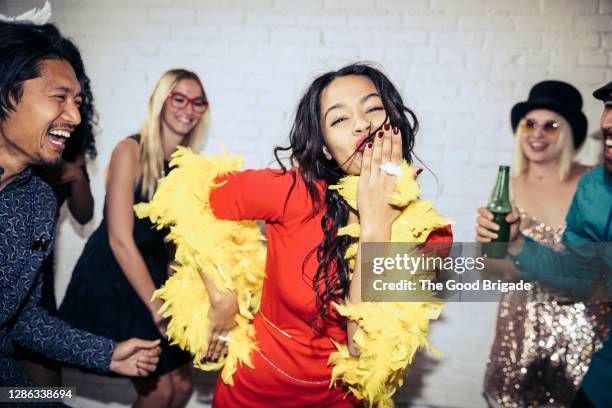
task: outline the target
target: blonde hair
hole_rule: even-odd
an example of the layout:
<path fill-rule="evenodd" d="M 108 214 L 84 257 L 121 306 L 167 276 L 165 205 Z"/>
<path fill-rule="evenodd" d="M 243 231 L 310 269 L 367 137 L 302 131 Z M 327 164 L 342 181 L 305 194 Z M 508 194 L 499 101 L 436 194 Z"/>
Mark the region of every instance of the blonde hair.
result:
<path fill-rule="evenodd" d="M 164 156 L 161 141 L 161 115 L 167 98 L 179 81 L 186 79 L 192 79 L 200 85 L 205 99 L 206 95 L 199 77 L 193 72 L 183 69 L 173 69 L 164 73 L 157 83 L 149 99 L 146 118 L 140 133 L 140 153 L 138 178 L 141 182 L 141 193 L 150 199 L 154 194 L 157 182 L 162 176 Z M 185 138 L 181 144 L 188 147 L 197 152 L 202 145 L 210 124 L 210 106 L 199 120 L 197 124 Z"/>
<path fill-rule="evenodd" d="M 555 120 L 559 123 L 560 127 L 555 153 L 558 154 L 559 170 L 559 180 L 564 181 L 569 177 L 575 155 L 575 150 L 573 142 L 573 135 L 571 127 L 565 118 L 555 113 L 556 117 Z M 523 125 L 526 119 L 523 117 L 516 128 L 512 167 L 512 176 L 517 177 L 527 172 L 529 165 L 529 161 L 523 150 L 521 142 L 524 135 Z"/>

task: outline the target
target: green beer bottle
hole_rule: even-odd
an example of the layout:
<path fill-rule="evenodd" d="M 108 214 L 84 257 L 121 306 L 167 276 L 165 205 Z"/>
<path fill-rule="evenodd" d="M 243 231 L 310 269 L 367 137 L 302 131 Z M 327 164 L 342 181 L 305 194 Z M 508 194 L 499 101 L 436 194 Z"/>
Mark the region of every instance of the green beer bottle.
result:
<path fill-rule="evenodd" d="M 488 204 L 487 209 L 493 213 L 493 221 L 500 226 L 499 230 L 495 231 L 498 235 L 497 239 L 492 240 L 490 244 L 483 244 L 482 251 L 483 255 L 494 258 L 504 258 L 507 252 L 510 230 L 510 226 L 505 217 L 512 212 L 512 207 L 509 195 L 509 166 L 499 166 L 499 169 L 495 186 Z"/>

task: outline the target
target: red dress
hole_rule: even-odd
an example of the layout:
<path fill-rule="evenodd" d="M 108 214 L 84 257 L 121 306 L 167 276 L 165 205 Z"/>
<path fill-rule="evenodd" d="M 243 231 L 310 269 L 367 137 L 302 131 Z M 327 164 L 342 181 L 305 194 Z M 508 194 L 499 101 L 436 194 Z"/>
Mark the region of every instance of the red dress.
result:
<path fill-rule="evenodd" d="M 360 403 L 343 387 L 330 387 L 332 367 L 327 365 L 329 355 L 337 350 L 330 339 L 343 343 L 347 342 L 346 319 L 334 311 L 327 320 L 325 334 L 316 334 L 311 325 L 318 313 L 311 281 L 317 269 L 316 253 L 312 252 L 324 238 L 321 223 L 323 212 L 310 217 L 314 205 L 300 176 L 289 196 L 294 172 L 283 173 L 274 169 L 238 171 L 226 177 L 227 182 L 212 192 L 210 202 L 216 217 L 229 220 L 264 220 L 266 224 L 267 250 L 266 277 L 264 281 L 260 311 L 253 320 L 260 351 L 252 354 L 254 369 L 239 364 L 233 376 L 234 385 L 227 385 L 219 378 L 214 395 L 213 406 L 217 408 L 234 407 L 352 407 Z M 450 241 L 450 227 L 433 233 L 428 241 Z M 322 181 L 318 186 L 320 192 L 324 195 L 325 185 Z"/>

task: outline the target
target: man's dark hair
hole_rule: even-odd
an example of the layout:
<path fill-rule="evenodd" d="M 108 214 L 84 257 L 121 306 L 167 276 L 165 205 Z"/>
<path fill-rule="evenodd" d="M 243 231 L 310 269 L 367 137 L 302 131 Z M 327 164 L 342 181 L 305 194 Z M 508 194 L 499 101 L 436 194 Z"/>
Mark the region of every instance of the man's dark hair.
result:
<path fill-rule="evenodd" d="M 97 125 L 97 117 L 94 107 L 94 100 L 89 78 L 86 74 L 83 61 L 80 53 L 76 45 L 69 39 L 63 36 L 55 26 L 51 24 L 44 24 L 38 28 L 52 37 L 55 45 L 71 65 L 74 70 L 81 89 L 81 94 L 82 101 L 79 108 L 81 118 L 81 122 L 72 133 L 70 138 L 66 142 L 65 148 L 62 156 L 65 160 L 74 161 L 80 155 L 85 153 L 92 159 L 96 158 L 97 152 L 95 145 L 94 127 Z"/>
<path fill-rule="evenodd" d="M 89 79 L 85 72 L 84 65 L 79 50 L 72 41 L 62 36 L 59 30 L 53 24 L 36 25 L 24 22 L 0 22 L 0 92 L 0 120 L 4 120 L 10 111 L 14 111 L 14 104 L 19 103 L 22 95 L 23 82 L 41 76 L 40 65 L 42 61 L 52 59 L 66 60 L 73 68 L 81 87 L 82 102 L 79 109 L 81 116 L 81 122 L 67 142 L 63 155 L 64 160 L 74 161 L 78 155 L 86 153 L 93 159 L 97 153 L 95 146 L 94 129 L 96 122 L 96 116 L 93 104 L 93 97 Z"/>
<path fill-rule="evenodd" d="M 0 120 L 5 120 L 9 112 L 15 109 L 14 104 L 18 103 L 22 97 L 23 83 L 28 80 L 41 76 L 40 65 L 42 61 L 52 59 L 69 61 L 68 57 L 58 45 L 58 37 L 52 36 L 32 23 L 0 22 Z"/>

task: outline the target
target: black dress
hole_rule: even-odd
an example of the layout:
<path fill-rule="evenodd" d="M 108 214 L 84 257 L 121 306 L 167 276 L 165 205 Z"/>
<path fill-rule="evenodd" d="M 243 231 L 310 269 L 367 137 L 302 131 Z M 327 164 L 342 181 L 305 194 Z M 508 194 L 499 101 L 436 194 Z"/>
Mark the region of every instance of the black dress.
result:
<path fill-rule="evenodd" d="M 41 272 L 43 275 L 43 284 L 40 305 L 46 309 L 51 315 L 57 315 L 57 304 L 55 294 L 55 289 L 54 254 L 54 250 L 45 260 L 41 266 Z M 52 187 L 57 200 L 57 218 L 59 218 L 60 210 L 65 201 L 71 197 L 71 182 L 63 183 Z M 85 164 L 81 168 L 88 183 L 90 180 Z"/>
<path fill-rule="evenodd" d="M 97 229 L 88 240 L 76 265 L 59 312 L 60 317 L 76 327 L 120 341 L 135 337 L 146 339 L 160 339 L 161 336 L 148 309 L 128 280 L 117 261 L 110 247 L 105 207 L 103 220 Z M 149 219 L 138 219 L 135 215 L 133 233 L 135 242 L 156 287 L 161 287 L 168 277 L 167 270 L 169 259 L 169 251 L 163 239 L 167 231 L 155 229 Z M 190 354 L 182 350 L 177 346 L 170 346 L 166 340 L 162 339 L 162 351 L 157 369 L 153 375 L 162 375 L 182 366 L 191 360 Z M 138 182 L 134 197 L 134 204 L 149 200 L 141 195 L 141 186 Z M 138 136 L 130 137 L 138 141 Z M 164 170 L 168 171 L 167 161 Z"/>

